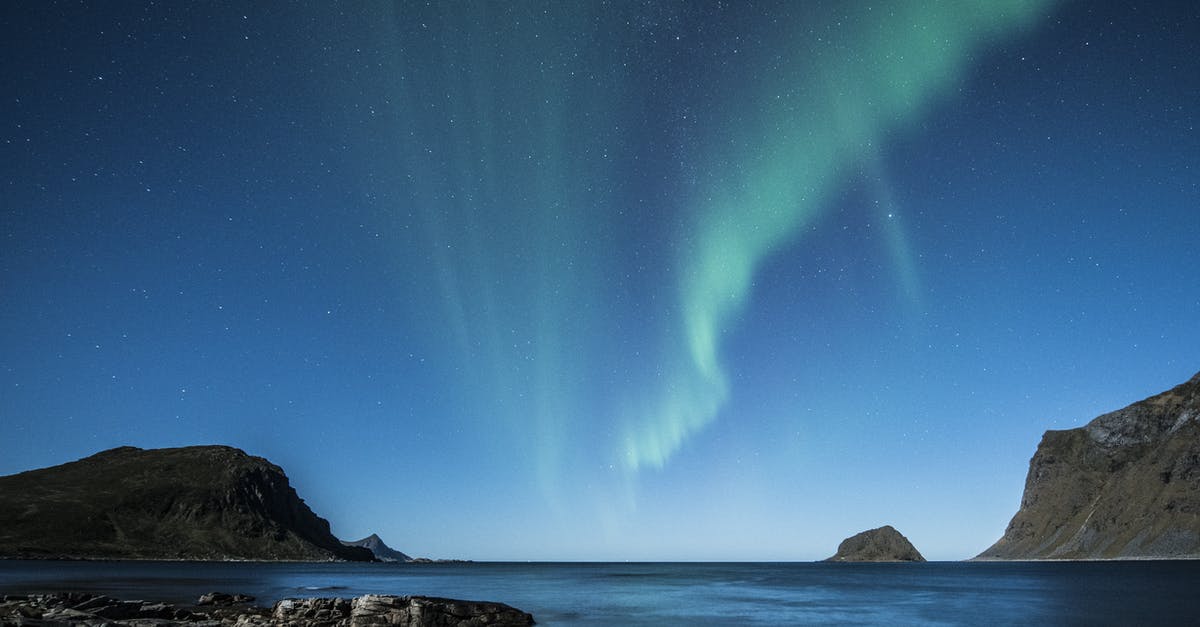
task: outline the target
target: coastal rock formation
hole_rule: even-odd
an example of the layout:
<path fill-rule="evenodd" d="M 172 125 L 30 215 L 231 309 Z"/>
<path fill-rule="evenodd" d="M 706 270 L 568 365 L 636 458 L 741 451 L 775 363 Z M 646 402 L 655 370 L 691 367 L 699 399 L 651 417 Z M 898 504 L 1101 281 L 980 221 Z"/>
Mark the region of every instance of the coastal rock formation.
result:
<path fill-rule="evenodd" d="M 1098 417 L 1079 429 L 1046 431 L 1032 459 L 1020 508 L 1008 526 L 1003 537 L 975 559 L 1057 559 L 1200 558 L 1200 373 L 1171 390 Z"/>
<path fill-rule="evenodd" d="M 271 616 L 276 625 L 329 625 L 354 627 L 372 625 L 401 625 L 414 627 L 495 625 L 514 626 L 534 625 L 534 621 L 531 615 L 501 603 L 453 600 L 441 598 L 416 596 L 366 595 L 352 599 L 285 599 L 275 604 Z"/>
<path fill-rule="evenodd" d="M 344 546 L 330 531 L 329 523 L 313 513 L 290 485 L 284 471 L 266 460 L 227 446 L 200 446 L 170 449 L 144 450 L 132 447 L 112 449 L 75 462 L 0 478 L 0 556 L 27 558 L 102 558 L 227 560 L 374 560 L 370 550 Z"/>
<path fill-rule="evenodd" d="M 350 542 L 343 542 L 345 545 L 365 548 L 371 551 L 375 558 L 384 562 L 410 562 L 415 561 L 411 557 L 390 547 L 376 534 L 373 534 L 361 540 Z"/>
<path fill-rule="evenodd" d="M 467 601 L 415 596 L 366 595 L 352 599 L 330 598 L 283 599 L 269 609 L 240 603 L 206 603 L 204 607 L 178 607 L 170 604 L 120 600 L 105 596 L 80 593 L 9 595 L 0 598 L 0 627 L 24 625 L 74 625 L 90 627 L 128 626 L 132 627 L 184 625 L 255 627 L 358 627 L 385 625 L 416 627 L 525 626 L 535 624 L 531 615 L 501 603 Z M 204 597 L 231 599 L 245 596 L 215 593 Z"/>
<path fill-rule="evenodd" d="M 925 560 L 909 540 L 890 525 L 886 525 L 882 527 L 862 532 L 844 540 L 839 544 L 836 554 L 824 561 L 837 562 L 924 562 Z"/>
<path fill-rule="evenodd" d="M 7 595 L 0 597 L 0 626 L 37 625 L 115 625 L 152 624 L 171 624 L 208 619 L 208 615 L 194 613 L 186 609 L 163 603 L 121 600 L 106 596 L 73 592 L 58 594 Z"/>

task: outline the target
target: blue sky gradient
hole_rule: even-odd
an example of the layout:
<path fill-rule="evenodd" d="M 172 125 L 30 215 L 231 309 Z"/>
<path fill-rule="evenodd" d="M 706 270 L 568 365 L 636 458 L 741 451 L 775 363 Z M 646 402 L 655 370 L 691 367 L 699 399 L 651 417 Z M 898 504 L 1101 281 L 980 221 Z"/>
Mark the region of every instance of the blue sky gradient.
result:
<path fill-rule="evenodd" d="M 930 559 L 970 558 L 999 537 L 1018 505 L 1028 461 L 1044 429 L 1070 428 L 1185 380 L 1200 370 L 1200 100 L 1200 15 L 1193 2 L 1122 5 L 1024 1 L 965 3 L 599 3 L 91 5 L 49 2 L 11 5 L 0 18 L 4 80 L 0 175 L 0 475 L 70 461 L 106 448 L 230 444 L 283 465 L 302 496 L 347 540 L 375 533 L 408 554 L 493 560 L 803 560 L 827 557 L 848 534 L 894 524 Z"/>

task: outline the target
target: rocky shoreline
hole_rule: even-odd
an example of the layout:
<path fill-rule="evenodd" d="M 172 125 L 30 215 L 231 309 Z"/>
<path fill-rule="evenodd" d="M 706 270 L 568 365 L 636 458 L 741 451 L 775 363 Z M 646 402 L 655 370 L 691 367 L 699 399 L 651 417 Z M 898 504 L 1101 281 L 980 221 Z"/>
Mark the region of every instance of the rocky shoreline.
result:
<path fill-rule="evenodd" d="M 0 627 L 120 626 L 141 627 L 164 627 L 178 625 L 213 627 L 350 627 L 384 625 L 419 627 L 527 626 L 535 624 L 532 615 L 502 603 L 470 601 L 418 596 L 366 595 L 353 598 L 298 598 L 282 599 L 269 608 L 253 605 L 254 597 L 219 593 L 204 594 L 195 605 L 178 605 L 137 600 L 121 600 L 101 595 L 71 592 L 51 594 L 7 595 L 0 598 Z"/>

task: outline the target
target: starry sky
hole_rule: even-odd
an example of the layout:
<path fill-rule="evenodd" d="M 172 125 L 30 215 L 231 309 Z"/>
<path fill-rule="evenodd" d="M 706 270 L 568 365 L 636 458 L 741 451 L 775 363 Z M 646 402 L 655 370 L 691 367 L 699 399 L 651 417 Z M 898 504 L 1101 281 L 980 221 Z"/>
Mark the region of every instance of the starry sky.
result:
<path fill-rule="evenodd" d="M 997 540 L 1019 503 L 1028 462 L 1044 429 L 1070 428 L 1190 378 L 1200 367 L 1200 10 L 1194 2 L 571 2 L 382 3 L 5 3 L 0 22 L 0 475 L 66 462 L 109 448 L 228 443 L 282 465 L 305 500 L 346 540 L 375 533 L 408 554 L 488 560 L 804 560 L 826 558 L 846 535 L 892 523 L 930 559 L 967 559 Z"/>

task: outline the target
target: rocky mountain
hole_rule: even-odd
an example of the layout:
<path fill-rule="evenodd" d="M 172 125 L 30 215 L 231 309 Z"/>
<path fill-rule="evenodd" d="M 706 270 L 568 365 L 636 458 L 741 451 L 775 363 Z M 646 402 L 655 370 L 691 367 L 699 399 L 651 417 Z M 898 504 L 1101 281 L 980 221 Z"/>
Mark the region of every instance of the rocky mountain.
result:
<path fill-rule="evenodd" d="M 889 524 L 882 527 L 862 532 L 844 540 L 839 544 L 836 554 L 824 561 L 837 562 L 924 562 L 925 560 L 907 538 Z"/>
<path fill-rule="evenodd" d="M 32 558 L 103 558 L 226 560 L 373 560 L 370 550 L 344 546 L 331 532 L 328 522 L 314 514 L 293 489 L 282 469 L 266 460 L 227 446 L 197 446 L 181 448 L 146 450 L 130 447 L 115 448 L 72 463 L 0 477 L 0 556 Z"/>
<path fill-rule="evenodd" d="M 415 561 L 411 557 L 386 545 L 382 539 L 376 534 L 373 534 L 361 540 L 350 542 L 343 542 L 345 545 L 365 548 L 371 551 L 375 558 L 381 561 L 388 562 L 410 562 Z"/>
<path fill-rule="evenodd" d="M 1001 539 L 975 559 L 1053 559 L 1200 558 L 1200 373 L 1170 390 L 1099 417 L 1081 428 L 1046 431 L 1030 463 L 1021 505 Z"/>

